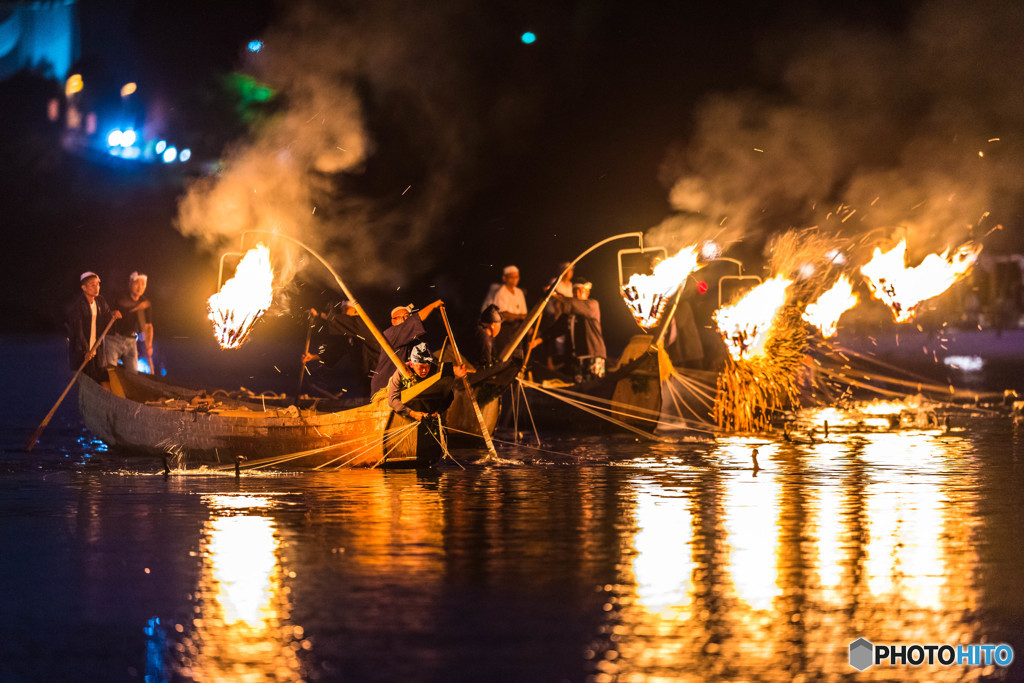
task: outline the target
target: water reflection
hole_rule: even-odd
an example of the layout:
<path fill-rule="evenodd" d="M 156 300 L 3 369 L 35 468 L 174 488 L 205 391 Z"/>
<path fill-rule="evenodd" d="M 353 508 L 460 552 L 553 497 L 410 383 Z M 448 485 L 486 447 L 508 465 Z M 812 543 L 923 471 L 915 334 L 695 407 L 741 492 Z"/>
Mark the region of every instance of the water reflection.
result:
<path fill-rule="evenodd" d="M 835 440 L 760 450 L 763 469 L 756 478 L 742 473 L 749 461 L 750 443 L 723 442 L 715 453 L 722 467 L 704 472 L 693 486 L 669 490 L 645 480 L 635 485 L 634 536 L 623 539 L 623 555 L 633 558 L 617 586 L 610 651 L 597 665 L 593 680 L 734 680 L 830 679 L 853 673 L 847 662 L 849 643 L 862 635 L 876 642 L 968 643 L 984 640 L 972 620 L 964 618 L 980 601 L 975 582 L 979 559 L 971 544 L 971 521 L 977 513 L 962 464 L 963 441 L 934 430 L 848 435 Z M 906 673 L 934 680 L 960 680 L 966 675 L 1004 675 L 1006 670 L 927 666 Z M 901 670 L 878 666 L 857 676 L 869 680 L 898 678 Z"/>
<path fill-rule="evenodd" d="M 181 657 L 180 675 L 199 680 L 302 680 L 299 652 L 310 645 L 303 637 L 303 628 L 289 622 L 290 602 L 282 540 L 274 520 L 267 514 L 273 503 L 270 497 L 220 494 L 203 497 L 212 514 L 202 530 L 199 547 L 202 567 L 196 592 L 192 628 L 178 646 Z"/>

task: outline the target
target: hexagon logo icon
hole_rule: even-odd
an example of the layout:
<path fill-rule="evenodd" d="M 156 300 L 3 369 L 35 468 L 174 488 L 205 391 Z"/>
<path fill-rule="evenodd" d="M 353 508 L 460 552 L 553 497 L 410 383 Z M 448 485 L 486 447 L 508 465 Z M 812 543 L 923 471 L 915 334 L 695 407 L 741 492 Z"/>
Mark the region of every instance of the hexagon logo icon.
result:
<path fill-rule="evenodd" d="M 850 665 L 859 671 L 863 671 L 873 665 L 873 644 L 862 637 L 850 643 L 849 648 L 849 661 Z"/>

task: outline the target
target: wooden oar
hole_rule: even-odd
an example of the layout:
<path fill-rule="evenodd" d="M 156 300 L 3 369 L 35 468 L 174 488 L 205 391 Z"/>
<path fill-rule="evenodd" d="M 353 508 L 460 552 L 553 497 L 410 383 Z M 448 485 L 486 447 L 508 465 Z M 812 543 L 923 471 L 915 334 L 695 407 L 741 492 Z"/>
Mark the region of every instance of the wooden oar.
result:
<path fill-rule="evenodd" d="M 303 382 L 306 368 L 306 357 L 309 351 L 312 330 L 314 322 L 311 314 L 308 315 L 309 323 L 307 327 L 304 351 L 302 357 L 300 369 L 300 375 L 298 381 L 298 385 L 295 400 L 295 406 L 298 407 Z"/>
<path fill-rule="evenodd" d="M 87 352 L 86 357 L 62 393 L 48 413 L 42 422 L 37 428 L 30 439 L 27 444 L 26 451 L 31 452 L 38 441 L 43 431 L 50 421 L 58 408 L 76 381 L 86 365 L 91 359 Z M 90 352 L 95 352 L 113 324 L 116 318 L 112 318 L 99 337 L 90 349 Z"/>
<path fill-rule="evenodd" d="M 474 409 L 484 439 L 491 458 L 497 459 L 497 454 L 480 408 L 476 400 L 474 393 L 467 376 L 463 375 L 462 379 L 466 393 Z M 460 354 L 451 329 L 446 313 L 445 307 L 442 305 L 440 310 L 448 336 L 451 342 L 457 365 L 463 365 L 463 360 Z"/>

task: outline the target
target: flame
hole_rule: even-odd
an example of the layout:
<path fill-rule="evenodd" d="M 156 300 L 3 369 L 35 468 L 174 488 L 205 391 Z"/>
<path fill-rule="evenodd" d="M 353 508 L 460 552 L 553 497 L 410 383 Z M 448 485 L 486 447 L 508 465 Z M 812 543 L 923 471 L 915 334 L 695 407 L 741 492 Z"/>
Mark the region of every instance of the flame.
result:
<path fill-rule="evenodd" d="M 779 276 L 765 281 L 745 294 L 736 302 L 721 308 L 713 316 L 722 335 L 731 356 L 736 360 L 749 359 L 763 354 L 765 344 L 777 312 L 786 301 L 786 293 L 793 280 Z"/>
<path fill-rule="evenodd" d="M 224 283 L 220 290 L 208 299 L 208 311 L 210 320 L 214 322 L 214 334 L 221 346 L 226 349 L 238 348 L 243 344 L 255 323 L 272 304 L 272 285 L 274 274 L 271 266 L 269 249 L 261 243 L 244 255 L 236 269 L 235 276 Z"/>
<path fill-rule="evenodd" d="M 890 307 L 897 322 L 906 322 L 914 316 L 916 307 L 920 302 L 941 294 L 967 274 L 980 253 L 982 246 L 967 242 L 958 247 L 950 259 L 949 248 L 941 254 L 929 254 L 917 267 L 907 268 L 905 264 L 906 239 L 885 254 L 876 246 L 870 262 L 860 268 L 876 297 Z"/>
<path fill-rule="evenodd" d="M 656 264 L 651 274 L 634 273 L 626 284 L 621 287 L 622 295 L 635 320 L 643 329 L 647 330 L 657 325 L 668 300 L 685 281 L 688 276 L 698 268 L 698 246 L 692 246 L 681 250 L 675 255 Z"/>
<path fill-rule="evenodd" d="M 804 320 L 818 328 L 825 339 L 836 335 L 838 322 L 842 314 L 858 303 L 858 297 L 852 292 L 852 284 L 844 273 L 831 288 L 820 296 L 815 303 L 809 304 L 802 316 Z"/>

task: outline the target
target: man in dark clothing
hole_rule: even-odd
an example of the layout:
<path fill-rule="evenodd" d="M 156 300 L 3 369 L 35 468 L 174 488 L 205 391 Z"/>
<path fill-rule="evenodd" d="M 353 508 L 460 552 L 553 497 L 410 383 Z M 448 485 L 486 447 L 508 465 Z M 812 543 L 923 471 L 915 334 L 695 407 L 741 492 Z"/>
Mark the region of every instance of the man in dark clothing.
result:
<path fill-rule="evenodd" d="M 381 349 L 365 322 L 359 317 L 355 307 L 344 300 L 337 308 L 326 312 L 310 309 L 310 314 L 314 317 L 326 321 L 328 335 L 332 338 L 321 349 L 319 353 L 306 355 L 304 361 L 318 360 L 329 366 L 333 366 L 343 357 L 347 356 L 353 367 L 363 393 L 369 395 L 371 371 L 376 365 Z"/>
<path fill-rule="evenodd" d="M 420 342 L 419 337 L 425 333 L 423 322 L 433 310 L 443 305 L 443 301 L 439 299 L 418 311 L 416 315 L 412 315 L 412 305 L 391 309 L 391 327 L 384 330 L 382 334 L 401 362 L 407 362 L 411 349 Z M 387 386 L 389 379 L 396 368 L 387 354 L 382 349 L 377 360 L 376 369 L 371 381 L 371 396 L 375 395 Z"/>
<path fill-rule="evenodd" d="M 150 300 L 144 295 L 149 277 L 134 271 L 129 278 L 129 291 L 116 298 L 115 308 L 121 315 L 121 319 L 114 323 L 104 343 L 104 366 L 109 367 L 116 366 L 119 361 L 123 362 L 126 372 L 137 373 L 138 353 L 137 340 L 141 337 L 144 342 L 146 356 L 151 374 L 153 370 L 153 330 Z"/>
<path fill-rule="evenodd" d="M 87 271 L 81 275 L 80 280 L 82 292 L 68 307 L 66 321 L 70 369 L 76 371 L 85 364 L 82 372 L 105 386 L 109 386 L 108 376 L 95 347 L 100 340 L 107 325 L 113 319 L 119 319 L 122 315 L 116 311 L 112 312 L 105 300 L 99 295 L 100 287 L 100 278 L 95 272 Z"/>
<path fill-rule="evenodd" d="M 569 327 L 572 350 L 577 362 L 576 374 L 578 381 L 585 378 L 599 378 L 604 376 L 605 370 L 606 349 L 603 337 L 599 304 L 596 300 L 590 298 L 591 283 L 583 279 L 576 279 L 573 284 L 574 297 L 570 299 L 560 299 L 563 315 L 569 316 Z"/>
<path fill-rule="evenodd" d="M 490 304 L 481 314 L 475 333 L 476 353 L 474 360 L 477 365 L 478 370 L 489 367 L 498 360 L 501 349 L 495 347 L 495 340 L 501 331 L 502 323 L 502 317 L 496 305 Z"/>

